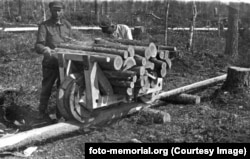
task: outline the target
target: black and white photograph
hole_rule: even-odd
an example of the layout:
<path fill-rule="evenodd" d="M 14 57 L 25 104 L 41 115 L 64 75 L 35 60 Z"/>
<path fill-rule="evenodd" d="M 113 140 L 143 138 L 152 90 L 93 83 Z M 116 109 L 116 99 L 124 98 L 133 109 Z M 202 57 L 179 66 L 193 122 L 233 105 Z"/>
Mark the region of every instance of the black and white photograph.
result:
<path fill-rule="evenodd" d="M 146 157 L 150 158 L 183 157 L 199 158 L 206 157 L 247 157 L 250 149 L 250 120 L 250 0 L 245 0 L 0 0 L 0 158 L 7 159 L 48 159 L 129 158 Z"/>

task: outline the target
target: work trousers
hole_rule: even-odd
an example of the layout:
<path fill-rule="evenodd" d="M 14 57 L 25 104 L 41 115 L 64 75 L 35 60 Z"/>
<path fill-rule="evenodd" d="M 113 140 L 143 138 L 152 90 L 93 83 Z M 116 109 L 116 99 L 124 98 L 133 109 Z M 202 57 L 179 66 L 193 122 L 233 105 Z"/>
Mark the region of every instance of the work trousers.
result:
<path fill-rule="evenodd" d="M 42 88 L 40 96 L 40 100 L 39 111 L 41 113 L 46 113 L 48 105 L 49 100 L 52 92 L 52 89 L 55 83 L 58 89 L 60 85 L 59 70 L 57 66 L 57 68 L 49 68 L 45 66 L 43 66 L 42 69 L 43 78 L 42 81 Z"/>

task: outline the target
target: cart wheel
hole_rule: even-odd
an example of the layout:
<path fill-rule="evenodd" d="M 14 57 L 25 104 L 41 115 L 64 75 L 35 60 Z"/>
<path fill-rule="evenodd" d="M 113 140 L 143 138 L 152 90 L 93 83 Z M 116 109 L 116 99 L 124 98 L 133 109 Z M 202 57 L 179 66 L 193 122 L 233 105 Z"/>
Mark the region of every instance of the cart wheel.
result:
<path fill-rule="evenodd" d="M 140 99 L 143 103 L 151 104 L 152 103 L 157 99 L 157 95 L 159 94 L 159 91 L 158 91 L 145 95 L 141 96 Z"/>
<path fill-rule="evenodd" d="M 59 90 L 58 97 L 58 108 L 60 112 L 67 120 L 71 120 L 73 119 L 83 123 L 85 122 L 86 118 L 90 117 L 90 113 L 86 108 L 86 101 L 85 90 L 84 79 L 82 75 L 76 74 L 71 74 L 70 76 L 65 79 L 61 86 Z M 84 109 L 84 111 L 80 110 Z"/>

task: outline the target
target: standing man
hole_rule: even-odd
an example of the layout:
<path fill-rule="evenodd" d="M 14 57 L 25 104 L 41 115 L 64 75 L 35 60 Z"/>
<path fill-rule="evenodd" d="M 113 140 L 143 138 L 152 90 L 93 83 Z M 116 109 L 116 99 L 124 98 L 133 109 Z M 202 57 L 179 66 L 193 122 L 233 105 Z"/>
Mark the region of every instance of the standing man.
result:
<path fill-rule="evenodd" d="M 63 14 L 64 6 L 62 2 L 55 1 L 49 3 L 49 6 L 51 14 L 51 18 L 41 23 L 38 30 L 37 40 L 35 46 L 35 48 L 38 54 L 42 54 L 44 57 L 42 63 L 42 71 L 43 75 L 42 84 L 42 88 L 40 96 L 39 113 L 39 119 L 50 119 L 47 111 L 48 103 L 49 99 L 51 95 L 52 88 L 55 82 L 56 82 L 58 88 L 60 83 L 59 74 L 58 61 L 56 57 L 51 54 L 51 50 L 55 48 L 59 43 L 68 41 L 68 40 L 71 35 L 71 25 L 69 22 L 62 18 Z"/>
<path fill-rule="evenodd" d="M 131 29 L 126 25 L 122 24 L 117 24 L 113 23 L 113 22 L 110 18 L 104 17 L 101 21 L 99 26 L 102 28 L 102 32 L 107 34 L 114 38 L 119 39 L 124 39 L 133 40 L 132 33 Z"/>

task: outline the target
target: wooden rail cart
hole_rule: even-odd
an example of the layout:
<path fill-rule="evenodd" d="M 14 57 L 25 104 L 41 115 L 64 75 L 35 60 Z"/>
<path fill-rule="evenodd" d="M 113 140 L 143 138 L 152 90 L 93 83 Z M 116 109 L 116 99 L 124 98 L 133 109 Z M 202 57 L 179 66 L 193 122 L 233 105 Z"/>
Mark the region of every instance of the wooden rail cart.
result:
<path fill-rule="evenodd" d="M 150 52 L 157 50 L 157 49 L 153 43 L 147 46 L 135 46 L 119 44 L 114 44 L 117 46 L 107 45 L 107 41 L 104 45 L 99 43 L 92 46 L 84 46 L 80 44 L 60 44 L 55 50 L 54 54 L 58 59 L 61 84 L 58 92 L 57 101 L 57 105 L 62 116 L 70 120 L 76 120 L 82 123 L 93 123 L 97 116 L 102 116 L 103 119 L 112 119 L 116 117 L 120 117 L 132 107 L 126 105 L 137 101 L 149 103 L 154 101 L 159 93 L 162 89 L 163 83 L 162 71 L 158 70 L 165 70 L 163 76 L 166 76 L 167 63 L 157 59 L 157 52 L 145 59 L 142 53 L 149 52 L 148 46 L 153 47 Z M 147 67 L 147 63 L 149 62 L 154 63 L 154 67 Z M 168 65 L 169 69 L 172 65 Z M 160 75 L 156 75 L 158 71 Z M 125 55 L 120 53 L 125 53 Z"/>

